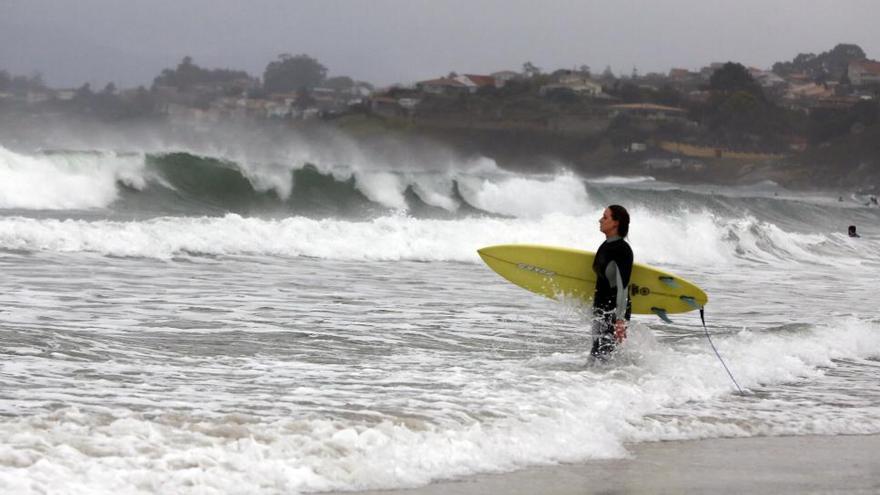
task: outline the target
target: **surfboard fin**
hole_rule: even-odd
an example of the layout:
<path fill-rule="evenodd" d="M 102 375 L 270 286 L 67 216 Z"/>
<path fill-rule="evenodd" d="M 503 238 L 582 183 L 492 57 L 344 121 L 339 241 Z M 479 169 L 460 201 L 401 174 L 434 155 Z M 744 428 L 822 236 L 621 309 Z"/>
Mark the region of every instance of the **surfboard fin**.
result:
<path fill-rule="evenodd" d="M 652 307 L 650 310 L 665 322 L 670 324 L 674 322 L 669 318 L 666 310 L 661 308 Z"/>
<path fill-rule="evenodd" d="M 671 288 L 676 289 L 680 288 L 680 286 L 673 277 L 667 276 L 660 276 L 659 279 L 662 282 L 666 285 Z"/>
<path fill-rule="evenodd" d="M 697 310 L 701 309 L 700 305 L 699 305 L 694 297 L 688 296 L 680 296 L 681 300 L 686 303 L 694 309 Z"/>

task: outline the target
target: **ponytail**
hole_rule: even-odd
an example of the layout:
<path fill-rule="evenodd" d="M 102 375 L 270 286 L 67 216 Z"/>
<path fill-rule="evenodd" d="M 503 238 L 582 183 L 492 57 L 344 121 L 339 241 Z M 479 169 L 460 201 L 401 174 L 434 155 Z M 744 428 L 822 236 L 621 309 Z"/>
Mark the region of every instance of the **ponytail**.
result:
<path fill-rule="evenodd" d="M 629 227 L 630 219 L 628 211 L 622 206 L 614 204 L 607 207 L 611 212 L 612 219 L 618 222 L 618 232 L 620 236 L 624 238 L 627 236 Z"/>

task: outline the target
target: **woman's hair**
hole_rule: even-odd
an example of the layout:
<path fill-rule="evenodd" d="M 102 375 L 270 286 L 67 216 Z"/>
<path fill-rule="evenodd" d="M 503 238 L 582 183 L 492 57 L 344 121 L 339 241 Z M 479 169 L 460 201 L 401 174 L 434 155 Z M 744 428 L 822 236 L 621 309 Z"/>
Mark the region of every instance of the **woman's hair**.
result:
<path fill-rule="evenodd" d="M 618 232 L 621 237 L 627 237 L 630 220 L 629 214 L 626 209 L 622 206 L 614 204 L 607 207 L 610 210 L 612 219 L 618 222 Z"/>

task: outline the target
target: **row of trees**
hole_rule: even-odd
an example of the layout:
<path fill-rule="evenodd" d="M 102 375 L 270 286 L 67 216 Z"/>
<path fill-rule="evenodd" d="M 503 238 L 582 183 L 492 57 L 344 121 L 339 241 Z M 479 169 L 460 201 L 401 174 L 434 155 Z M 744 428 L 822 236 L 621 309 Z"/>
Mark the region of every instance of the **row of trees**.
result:
<path fill-rule="evenodd" d="M 0 92 L 25 93 L 32 90 L 42 90 L 46 89 L 41 73 L 36 73 L 31 76 L 13 75 L 4 70 L 0 70 Z"/>
<path fill-rule="evenodd" d="M 328 69 L 316 59 L 305 54 L 293 55 L 284 53 L 278 56 L 277 60 L 270 62 L 263 72 L 262 85 L 256 84 L 257 80 L 245 72 L 227 69 L 204 69 L 195 64 L 192 58 L 187 56 L 173 69 L 165 69 L 153 82 L 153 87 L 166 86 L 185 91 L 199 85 L 211 85 L 226 86 L 230 93 L 240 93 L 246 89 L 265 94 L 307 91 L 319 86 L 339 90 L 345 90 L 351 88 L 357 84 L 368 85 L 362 82 L 358 82 L 347 76 L 327 77 Z"/>

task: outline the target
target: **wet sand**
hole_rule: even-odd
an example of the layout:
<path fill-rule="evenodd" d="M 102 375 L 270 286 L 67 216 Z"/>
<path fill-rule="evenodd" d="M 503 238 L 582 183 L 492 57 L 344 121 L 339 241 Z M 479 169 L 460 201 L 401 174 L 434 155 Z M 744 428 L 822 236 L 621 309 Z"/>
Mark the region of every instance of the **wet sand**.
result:
<path fill-rule="evenodd" d="M 869 494 L 880 493 L 880 435 L 826 436 L 772 437 L 648 443 L 630 446 L 631 458 L 526 469 L 513 473 L 472 476 L 461 480 L 438 482 L 418 489 L 360 492 L 371 495 L 399 495 L 544 494 L 548 495 L 722 493 L 778 494 L 843 493 Z"/>

